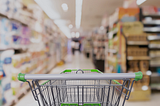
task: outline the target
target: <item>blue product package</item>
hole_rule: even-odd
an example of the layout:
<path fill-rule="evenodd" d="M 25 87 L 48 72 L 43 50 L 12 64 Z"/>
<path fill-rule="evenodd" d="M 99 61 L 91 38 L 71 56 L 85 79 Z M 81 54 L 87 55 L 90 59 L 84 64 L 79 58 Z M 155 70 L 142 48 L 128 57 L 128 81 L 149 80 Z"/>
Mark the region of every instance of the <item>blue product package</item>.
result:
<path fill-rule="evenodd" d="M 21 37 L 19 36 L 14 35 L 12 36 L 13 40 L 13 43 L 16 44 L 20 44 Z"/>
<path fill-rule="evenodd" d="M 0 72 L 2 72 L 3 77 L 6 77 L 6 75 L 3 69 L 3 61 L 0 60 Z"/>
<path fill-rule="evenodd" d="M 11 23 L 12 27 L 12 31 L 17 31 L 18 29 L 18 24 L 14 22 Z"/>
<path fill-rule="evenodd" d="M 125 16 L 120 20 L 123 22 L 132 22 L 136 21 L 136 17 L 130 16 L 131 17 L 127 16 Z"/>
<path fill-rule="evenodd" d="M 6 77 L 6 75 L 2 67 L 0 67 L 0 72 L 2 72 L 2 77 Z"/>
<path fill-rule="evenodd" d="M 158 67 L 157 70 L 158 75 L 160 76 L 160 67 Z"/>
<path fill-rule="evenodd" d="M 19 37 L 15 35 L 11 36 L 13 37 L 13 40 L 14 44 L 17 44 L 18 38 Z"/>
<path fill-rule="evenodd" d="M 4 59 L 4 64 L 11 64 L 12 60 L 12 58 L 10 57 L 8 57 Z"/>
<path fill-rule="evenodd" d="M 117 73 L 121 73 L 121 65 L 118 64 L 117 71 Z"/>
<path fill-rule="evenodd" d="M 158 8 L 158 13 L 160 13 L 160 8 Z"/>
<path fill-rule="evenodd" d="M 2 44 L 6 46 L 10 45 L 9 44 L 9 41 L 5 38 L 8 38 L 9 35 L 6 34 L 9 30 L 7 25 L 9 24 L 9 20 L 8 20 L 5 18 L 4 17 L 1 21 L 1 35 L 0 33 L 1 40 L 1 44 Z"/>

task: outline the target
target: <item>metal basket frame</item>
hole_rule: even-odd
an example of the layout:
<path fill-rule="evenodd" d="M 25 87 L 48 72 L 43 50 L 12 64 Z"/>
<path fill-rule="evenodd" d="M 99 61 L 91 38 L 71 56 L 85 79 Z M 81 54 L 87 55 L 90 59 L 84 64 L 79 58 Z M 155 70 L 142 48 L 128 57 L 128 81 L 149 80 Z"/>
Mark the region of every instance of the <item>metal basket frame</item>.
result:
<path fill-rule="evenodd" d="M 38 80 L 32 80 L 31 82 L 27 81 L 29 85 L 34 98 L 37 102 L 38 102 L 39 106 L 43 105 L 41 106 L 117 106 L 121 105 L 124 106 L 125 102 L 125 100 L 128 100 L 132 89 L 133 84 L 135 80 L 131 80 L 128 78 L 123 78 L 125 79 L 121 79 L 122 83 L 120 83 L 113 79 L 114 80 L 49 80 L 42 84 L 39 83 L 42 81 Z M 90 73 L 103 73 L 97 70 L 89 70 L 85 69 L 87 70 L 66 70 L 61 73 L 62 74 L 71 74 L 73 75 L 81 71 L 83 76 L 84 72 L 85 74 Z M 77 83 L 82 82 L 86 82 L 86 81 L 90 82 L 94 82 L 91 84 L 86 83 L 78 84 Z M 105 82 L 106 84 L 103 83 Z"/>

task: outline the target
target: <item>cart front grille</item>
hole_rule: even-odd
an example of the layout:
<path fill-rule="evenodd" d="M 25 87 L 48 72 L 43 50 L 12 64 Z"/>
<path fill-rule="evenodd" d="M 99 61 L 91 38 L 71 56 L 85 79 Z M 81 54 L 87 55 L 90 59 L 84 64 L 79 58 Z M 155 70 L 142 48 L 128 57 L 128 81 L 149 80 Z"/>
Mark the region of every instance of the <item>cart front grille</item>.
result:
<path fill-rule="evenodd" d="M 112 80 L 55 80 L 49 80 L 48 82 L 43 85 L 40 85 L 38 81 L 34 81 L 37 86 L 38 87 L 34 89 L 33 92 L 35 92 L 35 98 L 36 98 L 45 106 L 80 106 L 78 105 L 87 106 L 118 106 L 120 103 L 121 102 L 125 101 L 125 95 L 127 98 L 127 95 L 125 87 L 128 81 L 129 80 L 125 80 L 124 79 L 123 84 L 117 84 Z M 125 82 L 125 86 L 124 84 Z"/>
<path fill-rule="evenodd" d="M 125 100 L 128 100 L 134 81 L 133 79 L 132 81 L 129 79 L 124 79 L 116 81 L 117 80 L 111 79 L 113 80 L 49 80 L 42 84 L 39 83 L 42 81 L 34 80 L 32 81 L 33 89 L 31 86 L 29 80 L 28 82 L 31 88 L 31 90 L 35 100 L 38 101 L 39 106 L 124 106 Z M 62 74 L 81 74 L 85 74 L 92 73 L 101 74 L 101 72 L 97 70 L 90 70 L 84 69 L 82 70 L 66 70 L 61 73 Z"/>

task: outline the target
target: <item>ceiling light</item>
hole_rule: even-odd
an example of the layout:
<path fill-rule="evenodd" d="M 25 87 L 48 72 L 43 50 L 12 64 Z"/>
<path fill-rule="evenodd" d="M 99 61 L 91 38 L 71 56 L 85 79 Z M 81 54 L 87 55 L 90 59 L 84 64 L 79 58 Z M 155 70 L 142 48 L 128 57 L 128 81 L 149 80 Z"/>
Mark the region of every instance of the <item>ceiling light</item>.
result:
<path fill-rule="evenodd" d="M 61 6 L 62 8 L 65 12 L 68 11 L 68 5 L 65 3 L 64 2 Z"/>
<path fill-rule="evenodd" d="M 76 28 L 79 29 L 81 24 L 81 20 L 82 12 L 82 6 L 83 0 L 76 0 L 76 19 L 75 20 Z"/>
<path fill-rule="evenodd" d="M 102 26 L 99 28 L 102 30 L 104 30 L 104 27 Z"/>
<path fill-rule="evenodd" d="M 60 16 L 55 10 L 53 4 L 51 0 L 35 0 L 35 1 L 42 9 L 48 16 L 49 18 L 54 19 L 59 19 L 60 17 Z"/>
<path fill-rule="evenodd" d="M 72 32 L 71 35 L 73 39 L 75 36 L 75 32 Z"/>
<path fill-rule="evenodd" d="M 80 34 L 79 32 L 76 32 L 76 38 L 79 38 Z"/>
<path fill-rule="evenodd" d="M 136 1 L 137 5 L 141 5 L 142 3 L 146 1 L 147 0 L 138 0 Z"/>
<path fill-rule="evenodd" d="M 71 23 L 69 26 L 70 29 L 74 27 L 73 26 Z"/>

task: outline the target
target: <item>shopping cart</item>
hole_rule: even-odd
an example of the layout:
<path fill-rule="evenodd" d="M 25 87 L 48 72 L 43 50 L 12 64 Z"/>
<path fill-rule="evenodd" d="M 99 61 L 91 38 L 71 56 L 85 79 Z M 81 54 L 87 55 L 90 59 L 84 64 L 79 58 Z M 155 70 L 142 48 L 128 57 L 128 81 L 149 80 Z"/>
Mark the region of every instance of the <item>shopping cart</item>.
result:
<path fill-rule="evenodd" d="M 128 100 L 129 98 L 132 87 L 135 80 L 137 81 L 141 79 L 142 79 L 143 76 L 141 72 L 131 73 L 103 73 L 95 69 L 71 70 L 69 69 L 64 71 L 60 74 L 25 74 L 19 73 L 18 78 L 19 80 L 24 82 L 28 82 L 34 98 L 38 102 L 39 106 L 120 106 L 120 105 L 124 106 L 125 100 Z M 129 79 L 134 78 L 134 81 Z M 46 81 L 42 83 L 43 80 L 48 80 Z M 33 80 L 31 81 L 26 81 L 28 80 Z"/>

